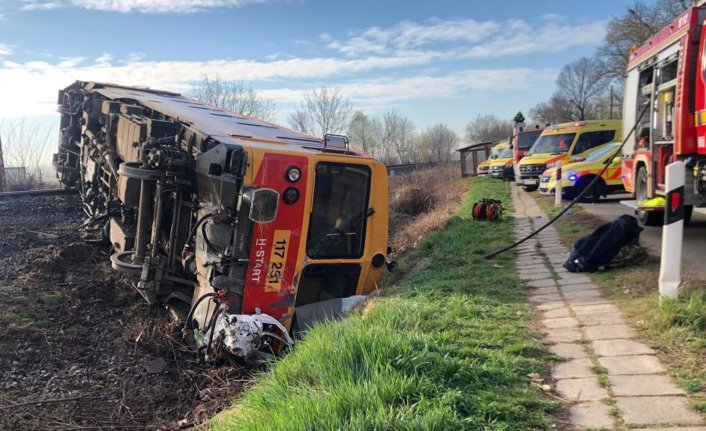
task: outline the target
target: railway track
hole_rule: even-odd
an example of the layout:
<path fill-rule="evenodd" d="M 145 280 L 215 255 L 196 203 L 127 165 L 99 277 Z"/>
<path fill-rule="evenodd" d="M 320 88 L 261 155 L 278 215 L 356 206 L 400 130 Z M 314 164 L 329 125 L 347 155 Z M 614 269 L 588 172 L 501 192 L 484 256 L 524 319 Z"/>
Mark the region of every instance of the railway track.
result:
<path fill-rule="evenodd" d="M 67 189 L 45 189 L 43 190 L 34 190 L 20 191 L 4 192 L 0 193 L 0 199 L 10 197 L 33 196 L 56 195 L 60 195 L 75 194 L 77 190 Z"/>

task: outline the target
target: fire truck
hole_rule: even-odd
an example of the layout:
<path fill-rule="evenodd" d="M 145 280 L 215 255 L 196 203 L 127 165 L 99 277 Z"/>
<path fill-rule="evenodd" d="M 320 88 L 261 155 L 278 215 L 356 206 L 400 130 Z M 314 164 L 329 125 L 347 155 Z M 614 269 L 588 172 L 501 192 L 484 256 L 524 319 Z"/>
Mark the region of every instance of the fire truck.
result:
<path fill-rule="evenodd" d="M 706 17 L 706 6 L 700 5 L 690 8 L 630 54 L 625 86 L 623 117 L 624 137 L 635 124 L 635 131 L 628 139 L 623 150 L 622 180 L 627 191 L 634 194 L 635 200 L 627 203 L 635 208 L 640 222 L 645 225 L 661 225 L 663 220 L 665 185 L 665 166 L 679 159 L 686 164 L 685 195 L 685 223 L 689 220 L 694 206 L 706 204 L 706 34 L 703 30 L 703 24 Z"/>

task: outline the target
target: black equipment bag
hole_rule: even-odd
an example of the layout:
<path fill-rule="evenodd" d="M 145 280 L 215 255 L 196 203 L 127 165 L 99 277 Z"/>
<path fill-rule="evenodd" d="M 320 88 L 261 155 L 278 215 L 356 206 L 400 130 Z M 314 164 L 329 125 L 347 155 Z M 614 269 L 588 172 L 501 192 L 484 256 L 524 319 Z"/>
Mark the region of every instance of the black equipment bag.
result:
<path fill-rule="evenodd" d="M 639 245 L 639 235 L 643 229 L 639 226 L 636 218 L 629 215 L 623 215 L 613 221 L 605 224 L 596 229 L 593 233 L 580 239 L 576 242 L 568 260 L 563 265 L 569 272 L 594 272 L 602 268 L 613 266 L 626 266 L 646 257 L 646 252 Z M 626 251 L 619 255 L 624 246 Z M 617 257 L 615 264 L 611 262 Z M 630 262 L 625 261 L 629 257 Z"/>

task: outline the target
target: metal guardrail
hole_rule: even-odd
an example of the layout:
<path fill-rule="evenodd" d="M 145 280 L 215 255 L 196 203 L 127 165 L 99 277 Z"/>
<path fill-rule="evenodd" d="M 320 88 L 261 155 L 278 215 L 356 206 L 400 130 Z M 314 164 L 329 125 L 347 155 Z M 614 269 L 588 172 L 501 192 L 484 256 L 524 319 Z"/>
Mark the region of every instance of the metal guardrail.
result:
<path fill-rule="evenodd" d="M 417 170 L 430 168 L 439 166 L 442 163 L 438 162 L 429 162 L 427 163 L 406 164 L 394 165 L 390 165 L 386 166 L 388 175 L 403 175 L 408 174 Z"/>

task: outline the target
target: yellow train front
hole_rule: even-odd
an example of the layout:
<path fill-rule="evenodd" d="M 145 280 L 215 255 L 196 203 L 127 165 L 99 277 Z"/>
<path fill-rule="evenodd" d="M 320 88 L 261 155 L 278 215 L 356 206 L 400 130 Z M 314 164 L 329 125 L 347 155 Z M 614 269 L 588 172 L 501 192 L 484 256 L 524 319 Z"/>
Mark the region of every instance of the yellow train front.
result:
<path fill-rule="evenodd" d="M 273 149 L 270 144 L 253 141 L 244 145 L 250 160 L 245 187 L 274 190 L 281 197 L 272 221 L 254 224 L 250 246 L 251 263 L 247 271 L 241 312 L 246 314 L 260 311 L 275 317 L 291 329 L 303 329 L 312 321 L 332 316 L 346 309 L 360 297 L 373 291 L 381 277 L 386 263 L 388 226 L 387 177 L 385 165 L 363 154 L 347 151 L 344 137 L 326 136 L 324 147 L 291 145 Z"/>
<path fill-rule="evenodd" d="M 110 260 L 114 269 L 134 277 L 139 292 L 149 303 L 166 305 L 185 322 L 185 329 L 208 359 L 227 355 L 253 360 L 267 359 L 284 345 L 293 343 L 292 332 L 308 327 L 312 322 L 344 312 L 374 289 L 386 267 L 388 229 L 387 174 L 384 164 L 349 148 L 346 137 L 333 135 L 317 138 L 164 91 L 91 82 L 76 82 L 59 93 L 61 118 L 59 151 L 53 160 L 61 183 L 79 192 L 88 218 L 83 225 L 84 233 L 95 241 L 106 240 L 114 250 Z"/>

